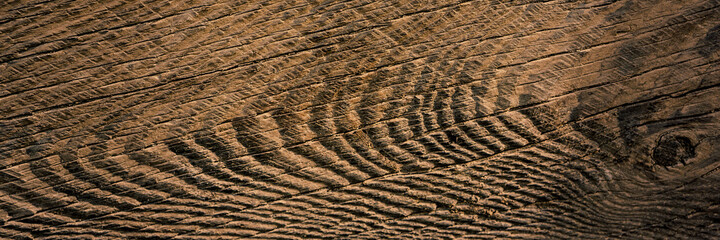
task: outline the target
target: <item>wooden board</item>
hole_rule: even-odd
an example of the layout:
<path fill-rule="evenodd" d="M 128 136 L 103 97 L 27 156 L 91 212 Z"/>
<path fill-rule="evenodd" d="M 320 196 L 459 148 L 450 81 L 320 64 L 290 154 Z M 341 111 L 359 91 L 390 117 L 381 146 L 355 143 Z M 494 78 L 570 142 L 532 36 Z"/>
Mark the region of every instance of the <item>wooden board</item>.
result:
<path fill-rule="evenodd" d="M 9 0 L 0 5 L 0 239 L 476 239 L 481 238 L 574 239 L 718 239 L 720 233 L 720 0 L 607 0 L 341 1 L 161 1 Z"/>

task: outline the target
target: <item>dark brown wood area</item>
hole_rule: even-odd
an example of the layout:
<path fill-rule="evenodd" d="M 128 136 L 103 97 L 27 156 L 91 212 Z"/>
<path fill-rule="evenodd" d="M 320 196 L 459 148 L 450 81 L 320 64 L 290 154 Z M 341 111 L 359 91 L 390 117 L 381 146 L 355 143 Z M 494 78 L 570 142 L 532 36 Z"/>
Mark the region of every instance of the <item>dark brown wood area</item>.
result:
<path fill-rule="evenodd" d="M 108 0 L 11 0 L 0 2 L 0 239 L 584 239 L 720 239 L 720 0 L 536 0 L 390 1 L 362 0 L 325 1 L 263 0 L 232 1 Z"/>

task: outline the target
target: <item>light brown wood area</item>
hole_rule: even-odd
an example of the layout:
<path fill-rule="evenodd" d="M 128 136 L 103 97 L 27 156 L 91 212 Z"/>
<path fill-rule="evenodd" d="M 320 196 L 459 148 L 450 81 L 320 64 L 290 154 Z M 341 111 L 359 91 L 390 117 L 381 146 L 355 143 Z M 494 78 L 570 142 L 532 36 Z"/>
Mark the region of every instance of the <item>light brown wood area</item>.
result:
<path fill-rule="evenodd" d="M 0 3 L 0 239 L 500 239 L 720 239 L 720 0 L 601 0 L 325 1 L 261 0 L 233 1 L 107 0 L 11 0 Z"/>

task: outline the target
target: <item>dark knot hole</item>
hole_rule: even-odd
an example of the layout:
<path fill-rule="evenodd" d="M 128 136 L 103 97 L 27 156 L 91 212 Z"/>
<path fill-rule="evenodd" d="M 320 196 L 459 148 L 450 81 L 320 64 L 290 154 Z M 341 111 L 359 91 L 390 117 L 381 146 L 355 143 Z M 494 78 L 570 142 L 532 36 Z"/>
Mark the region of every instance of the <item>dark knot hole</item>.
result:
<path fill-rule="evenodd" d="M 657 143 L 657 144 L 652 153 L 652 158 L 656 164 L 663 166 L 673 166 L 679 163 L 686 164 L 686 160 L 695 156 L 695 148 L 690 138 L 683 136 L 662 136 Z"/>

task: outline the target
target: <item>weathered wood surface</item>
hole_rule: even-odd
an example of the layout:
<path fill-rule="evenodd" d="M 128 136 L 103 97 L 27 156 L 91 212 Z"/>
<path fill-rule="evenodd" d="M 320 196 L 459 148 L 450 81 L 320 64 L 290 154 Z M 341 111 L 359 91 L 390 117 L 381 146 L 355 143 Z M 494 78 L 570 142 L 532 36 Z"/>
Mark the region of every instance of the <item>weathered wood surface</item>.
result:
<path fill-rule="evenodd" d="M 272 239 L 541 238 L 720 239 L 720 2 L 715 0 L 469 1 L 121 1 L 9 1 L 0 6 L 0 239 L 220 239 L 257 238 Z"/>

